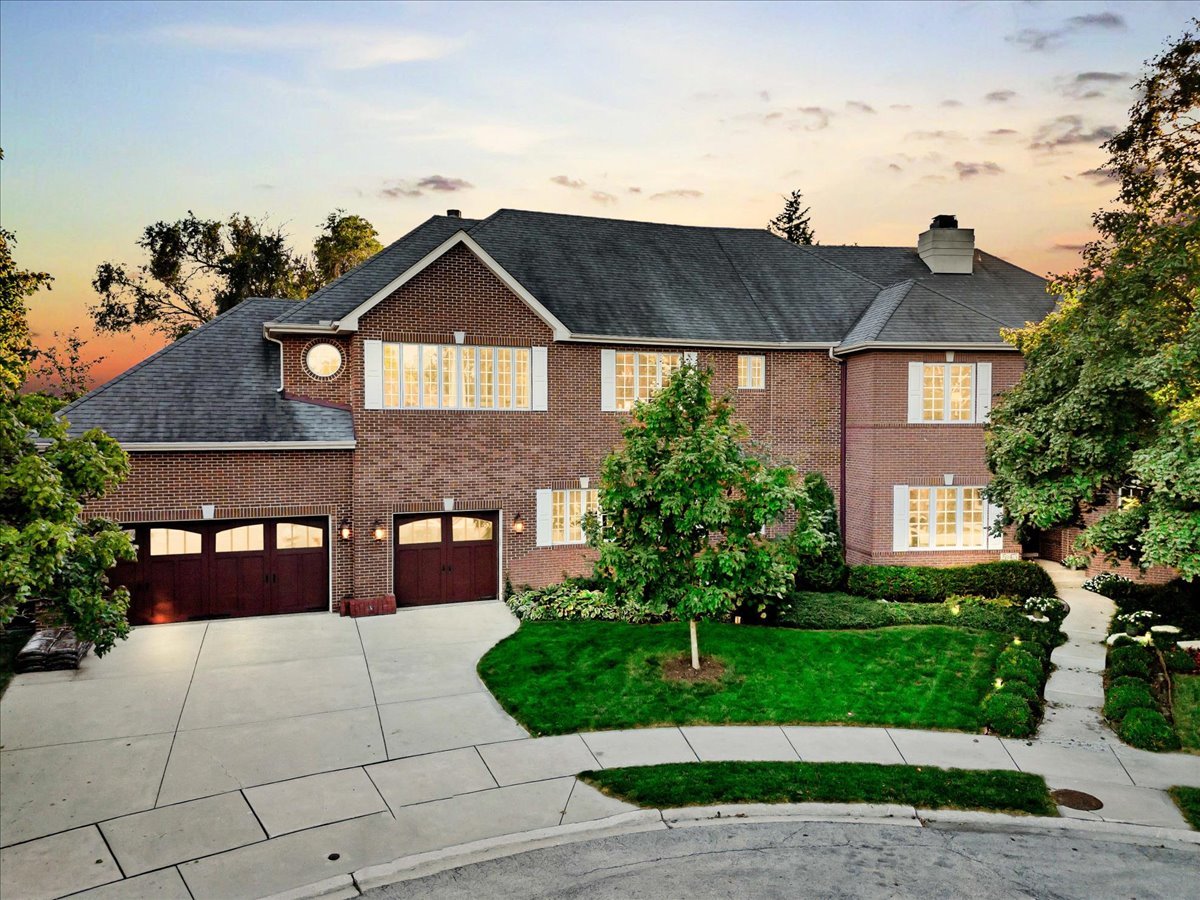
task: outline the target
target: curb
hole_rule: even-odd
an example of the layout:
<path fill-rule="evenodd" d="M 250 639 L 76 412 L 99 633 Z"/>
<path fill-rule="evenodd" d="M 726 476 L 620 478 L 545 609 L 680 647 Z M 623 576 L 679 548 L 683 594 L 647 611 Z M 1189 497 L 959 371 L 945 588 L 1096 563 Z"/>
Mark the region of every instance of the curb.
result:
<path fill-rule="evenodd" d="M 954 810 L 929 810 L 894 804 L 852 804 L 800 803 L 792 804 L 734 804 L 715 806 L 636 810 L 601 819 L 500 836 L 404 857 L 269 896 L 262 900 L 350 900 L 369 890 L 437 874 L 447 870 L 540 849 L 608 837 L 660 830 L 787 821 L 850 824 L 873 824 L 949 831 L 956 830 L 1034 834 L 1054 833 L 1140 845 L 1163 846 L 1169 844 L 1184 849 L 1200 847 L 1200 832 L 1168 828 L 1069 818 L 1054 818 Z"/>

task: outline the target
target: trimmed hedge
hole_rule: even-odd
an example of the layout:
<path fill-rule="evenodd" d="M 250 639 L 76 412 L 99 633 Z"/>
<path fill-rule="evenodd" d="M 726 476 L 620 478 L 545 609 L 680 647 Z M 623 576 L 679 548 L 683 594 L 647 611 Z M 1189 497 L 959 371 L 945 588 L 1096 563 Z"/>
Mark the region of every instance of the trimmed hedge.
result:
<path fill-rule="evenodd" d="M 1112 677 L 1125 676 L 1132 676 L 1148 681 L 1151 676 L 1151 657 L 1149 651 L 1140 645 L 1132 644 L 1113 648 L 1109 654 L 1109 673 Z"/>
<path fill-rule="evenodd" d="M 1167 720 L 1159 711 L 1152 709 L 1134 708 L 1128 711 L 1121 723 L 1118 732 L 1122 740 L 1134 747 L 1152 751 L 1168 751 L 1180 749 L 1180 741 Z"/>
<path fill-rule="evenodd" d="M 994 598 L 1002 597 L 1057 596 L 1053 582 L 1048 573 L 1035 563 L 1026 561 L 1000 561 L 967 566 L 940 568 L 909 566 L 853 566 L 848 579 L 848 592 L 855 595 L 905 602 L 940 602 L 955 594 L 973 595 Z"/>
<path fill-rule="evenodd" d="M 1000 678 L 1006 683 L 1013 681 L 1023 682 L 1036 689 L 1041 685 L 1044 675 L 1044 669 L 1042 663 L 1030 653 L 1018 647 L 1010 646 L 1003 651 L 998 660 L 996 671 L 996 676 Z"/>
<path fill-rule="evenodd" d="M 1115 722 L 1121 722 L 1129 712 L 1136 708 L 1156 710 L 1156 703 L 1147 685 L 1143 682 L 1134 680 L 1134 684 L 1111 685 L 1107 693 L 1103 709 L 1103 716 Z"/>
<path fill-rule="evenodd" d="M 984 723 L 992 733 L 1007 737 L 1025 737 L 1033 733 L 1035 725 L 1029 702 L 1017 694 L 1000 689 L 988 695 L 982 703 L 982 717 Z"/>

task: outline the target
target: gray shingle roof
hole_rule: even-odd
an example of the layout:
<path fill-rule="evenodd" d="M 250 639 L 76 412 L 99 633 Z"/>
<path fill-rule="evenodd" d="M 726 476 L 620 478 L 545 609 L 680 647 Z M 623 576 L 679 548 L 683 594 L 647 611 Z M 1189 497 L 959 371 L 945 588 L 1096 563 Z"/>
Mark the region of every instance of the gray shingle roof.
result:
<path fill-rule="evenodd" d="M 63 409 L 73 435 L 97 426 L 124 443 L 293 442 L 345 442 L 354 438 L 350 411 L 282 398 L 279 393 L 279 346 L 262 338 L 262 324 L 298 304 L 288 300 L 248 299 Z"/>

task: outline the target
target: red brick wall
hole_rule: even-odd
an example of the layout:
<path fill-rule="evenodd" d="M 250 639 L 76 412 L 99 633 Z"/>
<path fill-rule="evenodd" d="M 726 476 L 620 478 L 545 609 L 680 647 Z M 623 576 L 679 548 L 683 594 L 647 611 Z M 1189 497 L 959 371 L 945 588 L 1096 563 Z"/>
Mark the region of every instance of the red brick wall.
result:
<path fill-rule="evenodd" d="M 283 348 L 283 382 L 285 391 L 291 396 L 341 404 L 351 403 L 352 374 L 356 361 L 349 338 L 345 337 L 290 335 L 281 337 Z M 342 367 L 333 376 L 319 377 L 310 372 L 304 362 L 308 348 L 319 343 L 332 343 L 342 351 Z"/>
<path fill-rule="evenodd" d="M 234 452 L 131 452 L 131 476 L 111 495 L 87 505 L 87 514 L 106 516 L 124 524 L 201 519 L 203 504 L 214 504 L 216 519 L 327 516 L 332 519 L 329 536 L 332 548 L 333 598 L 335 604 L 353 591 L 352 556 L 337 536 L 338 523 L 351 514 L 350 499 L 351 451 L 242 451 Z"/>
<path fill-rule="evenodd" d="M 907 424 L 907 368 L 910 361 L 945 362 L 946 352 L 872 351 L 850 355 L 846 362 L 847 394 L 846 442 L 847 446 L 847 560 L 852 564 L 870 563 L 889 564 L 954 565 L 997 559 L 1000 551 L 893 552 L 893 485 L 943 485 L 943 474 L 954 474 L 954 485 L 986 485 L 991 479 L 984 458 L 984 429 L 982 425 Z M 956 362 L 991 362 L 993 396 L 1013 386 L 1024 366 L 1020 356 L 1014 352 L 975 353 L 955 352 Z M 1003 552 L 1018 553 L 1022 548 L 1006 534 Z"/>

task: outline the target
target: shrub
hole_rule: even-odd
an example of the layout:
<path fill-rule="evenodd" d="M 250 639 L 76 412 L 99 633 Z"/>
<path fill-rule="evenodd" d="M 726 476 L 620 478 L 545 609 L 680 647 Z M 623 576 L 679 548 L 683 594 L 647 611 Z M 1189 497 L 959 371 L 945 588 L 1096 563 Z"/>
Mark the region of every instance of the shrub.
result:
<path fill-rule="evenodd" d="M 1147 680 L 1151 678 L 1151 661 L 1149 652 L 1143 647 L 1138 645 L 1128 645 L 1112 649 L 1109 654 L 1109 673 L 1113 676 L 1130 675 Z"/>
<path fill-rule="evenodd" d="M 1179 740 L 1170 724 L 1161 713 L 1154 709 L 1134 708 L 1129 710 L 1121 722 L 1118 733 L 1123 741 L 1137 748 L 1154 751 L 1167 751 L 1179 749 Z"/>
<path fill-rule="evenodd" d="M 1008 694 L 1020 697 L 1032 706 L 1037 704 L 1039 700 L 1039 695 L 1037 687 L 1022 680 L 1004 680 L 1001 687 L 996 689 L 996 693 Z"/>
<path fill-rule="evenodd" d="M 1034 722 L 1029 703 L 1019 695 L 999 690 L 993 692 L 986 697 L 982 705 L 982 714 L 983 722 L 991 732 L 1007 737 L 1026 737 L 1034 731 Z"/>
<path fill-rule="evenodd" d="M 1038 596 L 1029 596 L 1020 603 L 1027 614 L 1042 616 L 1049 619 L 1056 628 L 1061 626 L 1068 613 L 1069 609 L 1065 602 L 1056 597 Z"/>
<path fill-rule="evenodd" d="M 1073 570 L 1082 570 L 1087 568 L 1090 562 L 1089 556 L 1078 554 L 1066 555 L 1062 561 L 1062 565 L 1066 568 Z"/>
<path fill-rule="evenodd" d="M 1137 708 L 1144 709 L 1156 709 L 1156 703 L 1145 682 L 1136 681 L 1132 684 L 1112 685 L 1107 692 L 1102 715 L 1115 722 L 1121 722 L 1130 710 Z"/>
<path fill-rule="evenodd" d="M 1101 592 L 1113 599 L 1122 614 L 1144 610 L 1154 613 L 1156 621 L 1180 626 L 1182 639 L 1200 639 L 1200 579 L 1196 579 L 1190 584 L 1180 579 L 1161 585 L 1142 584 L 1122 579 L 1113 582 Z"/>
<path fill-rule="evenodd" d="M 1165 652 L 1164 657 L 1167 667 L 1173 673 L 1187 674 L 1193 672 L 1197 667 L 1196 661 L 1192 655 L 1186 650 L 1176 647 Z"/>
<path fill-rule="evenodd" d="M 633 603 L 615 603 L 602 591 L 589 589 L 568 581 L 564 583 L 538 589 L 528 589 L 507 598 L 507 605 L 519 619 L 533 621 L 552 619 L 594 619 L 635 623 L 651 621 L 657 618 L 641 605 Z"/>
<path fill-rule="evenodd" d="M 1049 575 L 1035 563 L 1024 561 L 1003 561 L 968 566 L 941 568 L 906 566 L 856 566 L 851 568 L 848 583 L 849 593 L 868 597 L 911 602 L 939 602 L 954 594 L 976 595 L 989 598 L 1008 597 L 1054 596 L 1055 588 Z"/>
<path fill-rule="evenodd" d="M 799 506 L 796 526 L 788 537 L 788 547 L 795 559 L 797 588 L 803 590 L 831 591 L 840 589 L 845 583 L 847 571 L 837 513 L 836 499 L 823 474 L 813 471 L 804 476 L 804 497 Z"/>
<path fill-rule="evenodd" d="M 1043 678 L 1043 667 L 1039 660 L 1027 651 L 1017 647 L 1010 646 L 1001 653 L 998 659 L 996 670 L 996 676 L 1007 682 L 1014 681 L 1023 681 L 1036 689 L 1041 683 Z"/>
<path fill-rule="evenodd" d="M 1147 687 L 1148 683 L 1145 679 L 1139 678 L 1135 676 L 1126 675 L 1113 678 L 1109 683 L 1109 689 L 1118 687 L 1127 686 Z"/>
<path fill-rule="evenodd" d="M 1083 589 L 1095 592 L 1113 599 L 1115 593 L 1121 592 L 1123 584 L 1132 584 L 1131 580 L 1114 572 L 1102 572 L 1084 581 Z"/>

